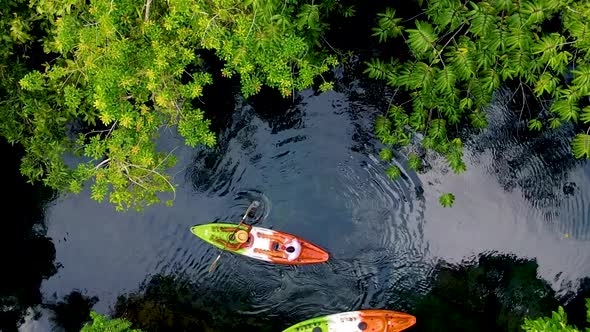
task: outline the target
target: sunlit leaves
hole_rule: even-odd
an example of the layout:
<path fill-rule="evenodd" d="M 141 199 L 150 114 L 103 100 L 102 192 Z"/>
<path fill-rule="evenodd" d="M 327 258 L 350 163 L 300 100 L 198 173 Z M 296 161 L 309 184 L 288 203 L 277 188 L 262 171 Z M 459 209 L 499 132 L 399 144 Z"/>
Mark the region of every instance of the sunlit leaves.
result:
<path fill-rule="evenodd" d="M 380 59 L 376 58 L 372 58 L 369 62 L 366 63 L 367 67 L 364 71 L 365 74 L 368 74 L 369 77 L 375 79 L 383 79 L 387 76 L 388 72 L 388 68 L 387 68 L 385 63 L 383 63 Z"/>
<path fill-rule="evenodd" d="M 415 130 L 419 131 L 423 131 L 426 127 L 426 122 L 428 117 L 428 113 L 425 109 L 421 108 L 414 108 L 410 116 L 409 122 L 411 127 Z"/>
<path fill-rule="evenodd" d="M 561 62 L 563 58 L 556 59 L 558 53 L 562 46 L 566 41 L 564 36 L 558 33 L 552 33 L 542 37 L 540 41 L 534 44 L 532 48 L 533 54 L 540 56 L 539 61 L 542 63 L 546 63 L 553 64 L 552 67 L 557 65 Z M 554 69 L 558 67 L 552 68 Z M 567 61 L 567 55 L 566 58 Z"/>
<path fill-rule="evenodd" d="M 579 109 L 577 105 L 570 100 L 558 100 L 554 101 L 550 109 L 553 112 L 558 114 L 562 120 L 566 121 L 577 122 Z"/>
<path fill-rule="evenodd" d="M 64 97 L 65 101 L 64 103 L 68 108 L 74 112 L 75 112 L 79 105 L 80 105 L 82 98 L 80 90 L 72 86 L 69 85 L 64 88 Z"/>
<path fill-rule="evenodd" d="M 310 29 L 319 29 L 320 12 L 319 14 L 320 7 L 319 5 L 303 4 L 301 12 L 297 15 L 297 19 L 296 23 L 299 28 L 303 28 L 306 27 Z"/>
<path fill-rule="evenodd" d="M 466 170 L 466 166 L 463 160 L 463 144 L 459 138 L 454 138 L 450 143 L 446 144 L 446 150 L 444 154 L 452 170 L 456 173 L 461 173 Z"/>
<path fill-rule="evenodd" d="M 590 87 L 590 64 L 585 64 L 575 68 L 572 72 L 574 76 L 572 83 L 579 86 Z M 590 88 L 586 88 L 587 91 Z"/>
<path fill-rule="evenodd" d="M 388 113 L 388 118 L 392 120 L 395 125 L 396 129 L 401 129 L 409 123 L 409 118 L 407 114 L 405 113 L 403 108 L 397 105 L 392 105 L 389 110 Z"/>
<path fill-rule="evenodd" d="M 560 127 L 562 123 L 562 120 L 559 118 L 551 118 L 549 121 L 549 126 L 551 129 L 555 129 Z"/>
<path fill-rule="evenodd" d="M 389 121 L 380 120 L 381 134 L 377 135 L 384 144 L 401 144 L 401 133 L 409 129 L 422 133 L 420 143 L 423 147 L 444 155 L 454 172 L 459 173 L 465 170 L 462 142 L 458 139 L 448 140 L 461 125 L 468 124 L 477 128 L 486 128 L 488 124 L 485 113 L 494 92 L 506 82 L 516 83 L 524 98 L 530 93 L 542 98 L 553 98 L 549 111 L 554 114 L 549 119 L 536 115 L 530 103 L 523 101 L 523 114 L 529 114 L 528 125 L 530 130 L 539 131 L 545 128 L 556 129 L 566 122 L 590 124 L 590 107 L 585 104 L 590 91 L 590 27 L 587 19 L 590 15 L 590 5 L 584 1 L 527 0 L 518 2 L 507 0 L 461 2 L 456 0 L 430 0 L 425 5 L 426 21 L 395 20 L 395 25 L 404 37 L 410 58 L 390 66 L 377 59 L 371 60 L 366 71 L 370 77 L 385 80 L 393 89 L 406 91 L 403 100 L 394 101 L 403 106 L 387 113 Z M 388 40 L 381 23 L 376 33 L 382 43 Z M 580 148 L 581 136 L 577 135 L 578 156 L 585 155 Z M 394 18 L 392 10 L 379 16 Z M 521 99 L 520 93 L 515 93 L 513 99 Z M 562 24 L 560 29 L 554 24 Z"/>
<path fill-rule="evenodd" d="M 563 21 L 564 25 L 568 30 L 569 34 L 575 39 L 575 46 L 579 49 L 585 49 L 590 48 L 590 23 L 587 18 L 590 12 L 588 8 L 588 3 L 584 4 L 581 2 L 577 2 L 572 5 L 570 10 L 566 11 L 563 15 L 564 16 Z"/>
<path fill-rule="evenodd" d="M 10 30 L 10 36 L 14 42 L 23 43 L 28 41 L 32 38 L 28 32 L 32 29 L 30 23 L 26 18 L 21 18 L 18 14 L 14 13 L 13 19 L 9 22 Z"/>
<path fill-rule="evenodd" d="M 0 105 L 3 116 L 0 133 L 12 143 L 22 143 L 28 153 L 23 160 L 22 173 L 34 181 L 41 180 L 53 188 L 78 192 L 90 181 L 92 199 L 111 202 L 119 211 L 157 203 L 161 192 L 176 192 L 166 171 L 175 162 L 172 154 L 156 152 L 154 141 L 161 126 L 176 126 L 188 146 L 213 146 L 217 140 L 202 112 L 192 106 L 206 91 L 205 87 L 213 82 L 211 74 L 206 72 L 210 67 L 200 55 L 203 50 L 211 50 L 226 67 L 221 70 L 225 77 L 239 75 L 244 96 L 248 97 L 260 91 L 264 85 L 277 89 L 284 97 L 313 85 L 315 79 L 338 64 L 338 59 L 319 47 L 320 35 L 327 26 L 323 18 L 335 8 L 336 4 L 257 1 L 248 3 L 171 1 L 147 4 L 124 0 L 114 3 L 108 0 L 68 1 L 34 1 L 21 12 L 5 16 L 5 10 L 14 7 L 0 5 L 0 26 L 12 28 L 0 41 L 2 62 L 9 56 L 18 69 L 8 75 L 4 67 L 0 67 L 0 90 L 5 98 Z M 39 48 L 26 45 L 14 53 L 13 44 L 34 42 L 39 42 L 51 60 L 38 71 L 26 69 L 39 67 L 38 60 L 44 55 L 23 54 Z M 83 158 L 84 172 L 65 166 L 64 155 L 72 153 Z M 410 134 L 393 131 L 383 139 L 405 142 Z M 333 88 L 333 82 L 323 80 L 318 89 L 325 91 Z M 66 135 L 73 128 L 81 135 Z M 37 20 L 34 31 L 30 22 Z M 32 31 L 40 35 L 31 37 Z M 403 114 L 396 121 L 403 120 Z"/>
<path fill-rule="evenodd" d="M 422 166 L 422 160 L 418 155 L 414 153 L 410 153 L 408 157 L 408 164 L 409 168 L 415 171 L 419 171 Z"/>
<path fill-rule="evenodd" d="M 105 316 L 99 314 L 92 310 L 90 313 L 91 322 L 87 323 L 81 328 L 80 332 L 107 332 L 105 331 L 114 332 L 143 332 L 140 330 L 131 328 L 132 323 L 126 320 L 122 319 L 109 319 Z"/>
<path fill-rule="evenodd" d="M 425 53 L 435 47 L 433 45 L 437 37 L 432 26 L 432 25 L 427 22 L 416 20 L 416 29 L 407 29 L 408 37 L 408 43 L 410 47 L 417 57 L 421 57 Z"/>
<path fill-rule="evenodd" d="M 542 129 L 542 125 L 543 126 L 541 121 L 537 119 L 532 119 L 528 122 L 528 126 L 529 130 L 534 131 L 539 131 Z"/>
<path fill-rule="evenodd" d="M 526 317 L 522 326 L 520 327 L 526 332 L 581 332 L 580 330 L 568 323 L 567 316 L 562 306 L 559 306 L 557 311 L 552 311 L 551 316 L 549 317 L 540 317 L 533 319 Z M 590 299 L 586 299 L 587 317 L 587 322 L 590 323 Z M 587 332 L 590 328 L 585 328 Z"/>
<path fill-rule="evenodd" d="M 540 96 L 544 93 L 552 94 L 556 89 L 559 83 L 559 79 L 547 72 L 544 72 L 538 79 L 533 91 L 534 91 L 535 95 Z"/>
<path fill-rule="evenodd" d="M 508 51 L 517 49 L 522 50 L 528 50 L 533 41 L 531 35 L 519 25 L 514 26 L 516 27 L 509 26 L 509 33 L 506 39 L 506 44 Z M 516 15 L 512 17 L 520 18 Z"/>
<path fill-rule="evenodd" d="M 327 81 L 323 82 L 319 85 L 319 90 L 323 92 L 326 92 L 334 89 L 334 83 L 332 82 L 325 82 Z"/>
<path fill-rule="evenodd" d="M 435 139 L 441 139 L 446 137 L 446 124 L 445 120 L 441 119 L 435 119 L 437 120 L 433 120 L 430 124 L 430 127 L 428 131 L 428 135 L 432 138 Z"/>
<path fill-rule="evenodd" d="M 473 58 L 467 43 L 466 43 L 460 47 L 455 48 L 454 46 L 449 47 L 449 52 L 446 53 L 449 62 L 452 66 L 452 71 L 457 73 L 458 78 L 462 80 L 467 79 L 475 75 L 475 67 Z"/>
<path fill-rule="evenodd" d="M 210 120 L 203 120 L 203 114 L 200 110 L 190 109 L 185 109 L 182 117 L 178 125 L 178 132 L 186 138 L 186 144 L 193 147 L 200 143 L 202 143 L 207 146 L 212 147 L 216 142 L 215 135 L 208 130 Z"/>
<path fill-rule="evenodd" d="M 533 24 L 538 23 L 544 20 L 545 16 L 544 12 L 543 3 L 542 1 L 526 1 L 522 3 L 520 11 L 527 19 L 527 24 Z"/>
<path fill-rule="evenodd" d="M 379 38 L 379 42 L 385 42 L 389 38 L 395 38 L 403 31 L 403 27 L 399 25 L 402 19 L 395 17 L 395 10 L 391 8 L 387 8 L 384 13 L 378 13 L 379 20 L 378 21 L 378 27 L 372 28 L 373 34 L 371 35 Z"/>
<path fill-rule="evenodd" d="M 386 175 L 392 180 L 394 180 L 401 176 L 401 172 L 400 168 L 394 165 L 391 165 L 386 171 Z"/>
<path fill-rule="evenodd" d="M 479 128 L 482 129 L 487 127 L 488 125 L 488 121 L 485 114 L 483 112 L 479 111 L 472 112 L 474 113 L 469 114 L 469 118 L 471 121 L 471 125 L 475 127 L 475 128 Z"/>
<path fill-rule="evenodd" d="M 451 30 L 458 28 L 461 24 L 465 22 L 465 15 L 467 12 L 467 8 L 463 5 L 461 1 L 453 0 L 438 0 L 436 1 L 430 1 L 427 13 L 436 25 L 438 29 L 445 29 L 448 25 Z"/>
<path fill-rule="evenodd" d="M 439 92 L 444 93 L 453 93 L 455 84 L 457 78 L 456 75 L 450 67 L 446 66 L 440 71 L 438 73 L 436 81 L 436 88 Z"/>
<path fill-rule="evenodd" d="M 393 158 L 393 153 L 391 149 L 387 148 L 385 148 L 381 149 L 379 156 L 380 155 L 381 160 L 388 162 L 390 162 Z"/>
<path fill-rule="evenodd" d="M 491 69 L 487 69 L 482 72 L 483 76 L 480 81 L 480 83 L 482 87 L 487 93 L 487 94 L 491 95 L 495 89 L 497 89 L 500 85 L 501 79 L 496 70 Z"/>
<path fill-rule="evenodd" d="M 37 71 L 32 71 L 20 80 L 20 86 L 24 89 L 28 91 L 38 91 L 43 90 L 45 82 L 45 81 L 41 73 Z"/>
<path fill-rule="evenodd" d="M 454 203 L 455 197 L 452 193 L 445 193 L 439 197 L 439 203 L 444 207 L 452 207 Z"/>
<path fill-rule="evenodd" d="M 590 123 L 590 106 L 587 106 L 583 108 L 581 112 L 580 119 L 585 123 Z"/>
<path fill-rule="evenodd" d="M 385 117 L 381 115 L 379 115 L 376 120 L 375 131 L 378 136 L 383 136 L 390 133 L 391 128 L 391 121 Z"/>
<path fill-rule="evenodd" d="M 471 23 L 469 29 L 475 36 L 484 37 L 486 36 L 494 29 L 497 18 L 491 14 L 491 8 L 488 2 L 483 2 L 475 3 L 470 1 L 470 4 L 474 9 L 468 13 L 471 18 Z"/>
<path fill-rule="evenodd" d="M 590 135 L 586 134 L 577 134 L 574 138 L 572 142 L 573 153 L 576 158 L 581 158 L 585 157 L 586 159 L 590 159 Z"/>

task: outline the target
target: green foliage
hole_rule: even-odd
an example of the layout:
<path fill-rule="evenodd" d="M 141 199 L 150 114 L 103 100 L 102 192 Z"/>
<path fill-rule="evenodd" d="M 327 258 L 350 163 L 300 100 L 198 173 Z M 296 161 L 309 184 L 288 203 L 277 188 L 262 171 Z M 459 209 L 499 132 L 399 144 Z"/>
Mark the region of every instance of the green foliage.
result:
<path fill-rule="evenodd" d="M 564 122 L 583 123 L 582 131 L 590 125 L 590 107 L 587 102 L 590 91 L 590 3 L 584 0 L 482 0 L 463 2 L 456 0 L 432 0 L 424 2 L 426 15 L 413 22 L 396 17 L 392 8 L 380 14 L 374 36 L 381 42 L 392 42 L 397 49 L 405 42 L 410 58 L 402 62 L 375 58 L 368 61 L 365 72 L 371 78 L 383 80 L 410 100 L 400 100 L 396 107 L 397 118 L 404 114 L 409 123 L 379 120 L 376 127 L 377 135 L 383 143 L 402 147 L 411 141 L 398 139 L 402 134 L 409 136 L 412 131 L 424 134 L 420 144 L 445 156 L 454 172 L 463 172 L 466 166 L 462 161 L 462 145 L 454 142 L 459 126 L 487 127 L 487 120 L 484 111 L 492 97 L 493 92 L 504 83 L 513 83 L 523 97 L 530 92 L 541 99 L 553 99 L 549 112 L 554 116 L 548 118 L 536 115 L 544 110 L 530 110 L 529 129 L 557 128 Z M 574 156 L 590 158 L 587 136 L 579 133 L 573 143 Z"/>
<path fill-rule="evenodd" d="M 590 158 L 590 135 L 586 134 L 578 134 L 573 140 L 573 152 L 575 157 L 578 158 L 587 157 L 585 158 Z"/>
<path fill-rule="evenodd" d="M 387 176 L 392 180 L 394 180 L 401 176 L 401 172 L 400 168 L 394 165 L 391 165 L 386 171 Z"/>
<path fill-rule="evenodd" d="M 534 130 L 539 131 L 541 130 L 543 125 L 541 121 L 537 119 L 533 119 L 528 122 L 528 127 L 530 130 Z"/>
<path fill-rule="evenodd" d="M 378 16 L 379 16 L 378 27 L 373 28 L 373 36 L 378 37 L 380 42 L 385 42 L 389 38 L 394 38 L 402 32 L 402 27 L 398 25 L 402 20 L 399 18 L 395 18 L 395 10 L 391 8 L 387 8 L 385 13 L 379 13 Z"/>
<path fill-rule="evenodd" d="M 164 1 L 122 0 L 70 0 L 2 1 L 0 21 L 3 35 L 0 41 L 0 97 L 0 134 L 10 142 L 22 144 L 26 151 L 20 171 L 32 181 L 41 181 L 53 188 L 79 193 L 85 184 L 91 184 L 92 198 L 99 201 L 108 199 L 119 211 L 159 203 L 163 192 L 175 193 L 175 187 L 166 171 L 176 161 L 170 152 L 157 150 L 154 143 L 161 128 L 169 126 L 176 127 L 189 146 L 203 145 L 209 147 L 215 145 L 216 137 L 202 111 L 193 106 L 193 101 L 202 96 L 204 88 L 214 82 L 200 54 L 208 50 L 213 52 L 225 63 L 221 75 L 239 77 L 245 97 L 258 93 L 263 85 L 277 89 L 285 96 L 312 85 L 314 79 L 338 63 L 336 59 L 318 47 L 321 34 L 328 27 L 322 22 L 329 13 L 342 7 L 337 1 L 318 3 L 311 1 L 245 0 L 176 0 Z M 28 55 L 22 50 L 29 50 L 38 39 L 50 62 L 42 64 L 31 62 L 32 71 L 27 68 Z M 63 161 L 66 155 L 80 156 L 81 163 L 73 169 Z M 332 89 L 332 83 L 326 81 L 319 86 L 323 90 Z M 37 25 L 36 36 L 31 36 L 33 23 Z"/>
<path fill-rule="evenodd" d="M 453 203 L 454 205 L 455 196 L 451 193 L 445 193 L 439 197 L 439 203 L 444 207 L 452 207 Z"/>
<path fill-rule="evenodd" d="M 106 316 L 98 314 L 92 310 L 90 314 L 92 322 L 84 325 L 80 331 L 83 332 L 143 332 L 139 329 L 131 329 L 131 323 L 125 320 L 121 319 L 117 319 L 109 320 Z"/>
<path fill-rule="evenodd" d="M 384 161 L 390 162 L 393 158 L 393 152 L 388 148 L 383 148 L 380 152 L 380 158 Z"/>
<path fill-rule="evenodd" d="M 413 153 L 410 153 L 408 157 L 408 164 L 411 170 L 418 171 L 422 166 L 422 162 L 421 158 L 417 155 Z"/>
<path fill-rule="evenodd" d="M 522 327 L 525 332 L 582 332 L 578 329 L 568 324 L 567 316 L 562 306 L 559 306 L 557 312 L 553 311 L 551 317 L 542 317 L 534 319 L 526 318 Z M 590 325 L 590 299 L 586 299 L 587 317 L 587 321 Z M 590 327 L 587 327 L 585 331 L 590 332 Z"/>

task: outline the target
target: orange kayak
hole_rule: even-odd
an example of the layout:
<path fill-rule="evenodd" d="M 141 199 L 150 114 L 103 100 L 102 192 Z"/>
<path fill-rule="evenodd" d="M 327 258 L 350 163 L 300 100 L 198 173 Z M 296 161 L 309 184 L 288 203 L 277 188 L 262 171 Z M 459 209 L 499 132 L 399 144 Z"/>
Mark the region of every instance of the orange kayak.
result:
<path fill-rule="evenodd" d="M 221 249 L 233 252 L 242 255 L 261 260 L 279 264 L 294 265 L 300 265 L 320 263 L 327 261 L 330 255 L 323 249 L 312 243 L 294 235 L 264 228 L 256 227 L 252 227 L 249 234 L 249 239 L 247 243 L 241 244 L 236 241 L 233 236 L 237 230 L 247 230 L 247 227 L 241 225 L 221 223 L 212 223 L 192 227 L 191 232 L 198 237 L 211 244 Z M 293 252 L 286 250 L 290 247 L 294 247 Z"/>
<path fill-rule="evenodd" d="M 356 332 L 360 331 L 375 332 L 400 332 L 412 326 L 416 323 L 416 317 L 407 313 L 385 310 L 368 309 L 364 310 L 353 311 L 335 314 L 313 318 L 294 325 L 284 330 L 283 332 L 314 332 L 318 331 L 327 332 Z"/>

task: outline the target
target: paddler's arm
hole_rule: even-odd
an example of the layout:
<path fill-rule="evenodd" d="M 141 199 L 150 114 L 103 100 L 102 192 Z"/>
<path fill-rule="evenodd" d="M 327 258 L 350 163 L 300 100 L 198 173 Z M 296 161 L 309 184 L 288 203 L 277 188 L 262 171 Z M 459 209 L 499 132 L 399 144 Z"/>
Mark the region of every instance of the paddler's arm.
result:
<path fill-rule="evenodd" d="M 273 235 L 269 235 L 259 232 L 257 233 L 258 237 L 272 240 L 276 241 L 280 243 L 282 243 L 284 242 L 284 238 L 279 236 Z"/>
<path fill-rule="evenodd" d="M 216 237 L 215 236 L 215 240 L 220 243 L 225 247 L 232 250 L 238 250 L 241 244 L 239 243 L 231 243 L 224 240 L 220 238 Z"/>
<path fill-rule="evenodd" d="M 279 258 L 287 258 L 287 255 L 283 253 L 285 252 L 279 251 L 274 251 L 257 248 L 254 248 L 254 252 L 263 254 L 274 257 Z"/>
<path fill-rule="evenodd" d="M 251 231 L 252 227 L 252 226 L 243 222 L 243 220 L 241 220 L 238 226 L 238 227 L 243 226 L 241 227 L 246 227 L 246 231 L 249 232 Z"/>

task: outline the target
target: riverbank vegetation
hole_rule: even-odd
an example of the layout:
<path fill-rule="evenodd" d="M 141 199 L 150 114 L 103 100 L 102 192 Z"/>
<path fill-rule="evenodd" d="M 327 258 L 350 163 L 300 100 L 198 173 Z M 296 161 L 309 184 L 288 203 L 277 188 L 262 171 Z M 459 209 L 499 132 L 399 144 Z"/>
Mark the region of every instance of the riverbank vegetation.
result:
<path fill-rule="evenodd" d="M 215 146 L 216 140 L 209 117 L 197 106 L 207 87 L 220 77 L 236 77 L 246 98 L 256 94 L 265 85 L 288 97 L 314 84 L 324 91 L 334 86 L 324 75 L 338 64 L 336 54 L 344 54 L 330 46 L 324 36 L 330 19 L 354 16 L 356 9 L 337 0 L 311 1 L 246 0 L 184 1 L 125 0 L 116 3 L 106 0 L 17 0 L 0 3 L 2 35 L 0 42 L 0 133 L 8 142 L 22 145 L 26 152 L 19 169 L 28 179 L 61 191 L 79 193 L 85 185 L 90 185 L 93 200 L 107 200 L 119 210 L 136 209 L 162 201 L 162 193 L 168 193 L 167 204 L 174 200 L 175 185 L 167 171 L 175 162 L 173 151 L 158 151 L 155 142 L 162 127 L 174 126 L 189 146 Z M 483 1 L 433 0 L 417 2 L 420 6 L 416 17 L 401 17 L 393 6 L 376 15 L 372 37 L 397 50 L 392 58 L 375 57 L 367 62 L 366 75 L 383 81 L 395 91 L 386 113 L 376 119 L 375 134 L 386 146 L 379 155 L 387 162 L 393 158 L 392 150 L 406 147 L 409 169 L 418 170 L 422 167 L 421 151 L 433 151 L 444 156 L 453 172 L 460 173 L 466 169 L 460 132 L 465 127 L 486 128 L 487 122 L 485 110 L 495 91 L 503 84 L 512 87 L 523 108 L 516 110 L 528 122 L 530 131 L 549 130 L 568 124 L 577 127 L 571 150 L 576 158 L 590 158 L 590 3 L 583 0 L 487 0 Z M 214 71 L 204 55 L 211 54 L 223 62 L 223 68 Z M 443 206 L 452 206 L 455 197 L 447 192 L 439 200 Z M 401 169 L 391 166 L 386 172 L 392 180 L 401 175 Z"/>
<path fill-rule="evenodd" d="M 156 151 L 155 140 L 161 127 L 175 126 L 189 146 L 214 146 L 217 139 L 202 111 L 195 106 L 207 85 L 212 84 L 214 76 L 239 77 L 243 95 L 247 97 L 257 93 L 263 85 L 277 89 L 285 97 L 310 86 L 314 79 L 337 64 L 336 59 L 318 46 L 321 33 L 326 28 L 325 17 L 334 10 L 339 9 L 337 0 L 320 2 L 256 0 L 179 1 L 107 1 L 19 0 L 0 4 L 2 32 L 0 67 L 1 120 L 0 133 L 8 142 L 22 144 L 27 154 L 22 160 L 21 171 L 31 181 L 41 181 L 51 188 L 79 193 L 85 183 L 92 182 L 91 195 L 97 201 L 107 199 L 119 210 L 142 207 L 160 201 L 159 192 L 176 192 L 165 170 L 175 162 L 172 151 Z M 210 73 L 202 54 L 212 52 L 225 63 L 220 73 Z M 65 163 L 69 156 L 80 157 L 74 166 Z M 320 86 L 327 90 L 332 83 L 325 81 Z"/>
<path fill-rule="evenodd" d="M 569 324 L 566 313 L 560 305 L 557 311 L 553 311 L 551 317 L 525 318 L 522 328 L 524 332 L 580 332 L 583 331 Z M 91 310 L 90 315 L 91 321 L 83 326 L 80 332 L 142 332 L 142 329 L 131 329 L 132 322 L 119 318 L 110 319 Z M 587 317 L 587 322 L 590 325 L 590 299 L 586 299 Z M 590 331 L 589 326 L 585 331 Z"/>
<path fill-rule="evenodd" d="M 131 326 L 132 323 L 126 320 L 117 318 L 118 319 L 110 319 L 93 311 L 90 312 L 90 317 L 92 321 L 84 325 L 80 331 L 81 332 L 143 332 L 139 329 L 132 329 Z"/>
<path fill-rule="evenodd" d="M 535 319 L 526 318 L 522 327 L 525 332 L 581 332 L 581 330 L 573 326 L 568 324 L 568 319 L 563 307 L 559 306 L 558 311 L 553 311 L 551 317 L 542 317 Z M 587 312 L 586 314 L 588 326 L 585 330 L 586 332 L 590 332 L 590 299 L 586 299 L 586 308 Z"/>
<path fill-rule="evenodd" d="M 386 114 L 376 120 L 376 134 L 383 143 L 394 148 L 411 145 L 417 136 L 419 146 L 443 155 L 454 172 L 461 173 L 467 168 L 463 160 L 463 143 L 459 136 L 461 129 L 467 126 L 484 129 L 487 125 L 485 110 L 495 91 L 502 85 L 508 85 L 514 89 L 513 98 L 518 98 L 523 107 L 517 111 L 523 119 L 527 119 L 530 131 L 553 130 L 569 122 L 580 128 L 572 143 L 572 150 L 575 158 L 590 158 L 590 102 L 590 3 L 586 1 L 550 0 L 517 1 L 509 0 L 467 1 L 453 0 L 425 0 L 424 11 L 414 19 L 399 17 L 393 7 L 379 13 L 373 36 L 382 42 L 397 48 L 404 47 L 403 55 L 387 59 L 375 58 L 369 61 L 366 73 L 372 78 L 383 80 L 396 91 Z M 413 169 L 419 168 L 421 162 L 415 153 L 409 153 L 409 166 Z M 386 147 L 380 154 L 385 161 L 391 159 L 390 149 Z M 440 203 L 450 207 L 449 201 L 442 196 Z M 394 178 L 400 173 L 393 170 L 387 173 Z"/>

